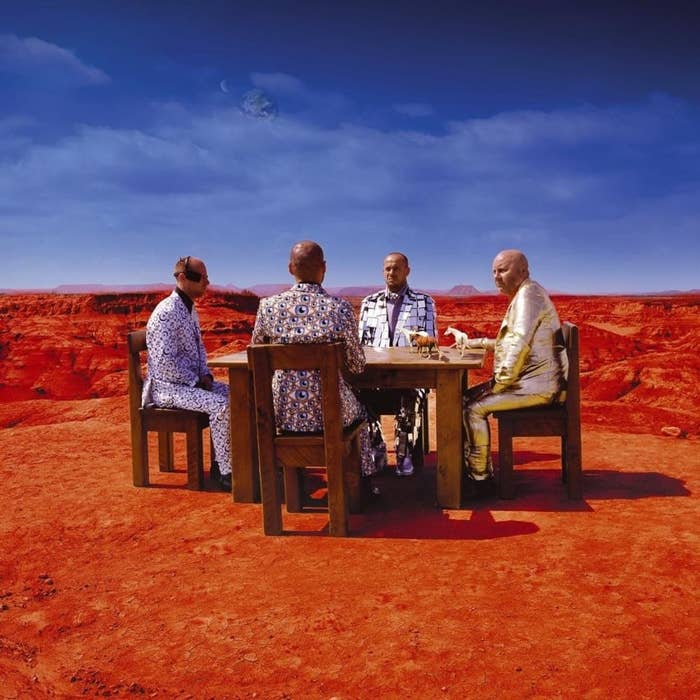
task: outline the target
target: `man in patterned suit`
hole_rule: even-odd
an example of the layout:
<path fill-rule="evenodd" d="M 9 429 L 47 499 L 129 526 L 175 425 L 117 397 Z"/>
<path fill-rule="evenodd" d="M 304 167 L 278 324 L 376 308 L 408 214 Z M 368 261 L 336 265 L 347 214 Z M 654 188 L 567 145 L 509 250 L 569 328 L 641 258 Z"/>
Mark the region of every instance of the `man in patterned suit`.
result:
<path fill-rule="evenodd" d="M 399 252 L 392 252 L 386 256 L 383 262 L 383 273 L 387 288 L 363 298 L 360 311 L 359 336 L 361 344 L 375 347 L 406 346 L 410 343 L 403 331 L 422 331 L 431 336 L 436 336 L 437 321 L 435 303 L 430 296 L 410 288 L 407 281 L 410 270 L 407 256 Z M 370 390 L 362 393 L 362 399 L 376 418 L 370 426 L 374 457 L 381 469 L 385 464 L 386 446 L 384 442 L 378 417 L 381 412 L 379 405 L 393 404 L 397 410 L 395 432 L 397 476 L 411 475 L 414 469 L 411 452 L 420 428 L 420 409 L 426 398 L 426 390 L 418 389 L 401 390 Z"/>
<path fill-rule="evenodd" d="M 194 302 L 205 294 L 209 283 L 205 263 L 197 258 L 188 256 L 178 260 L 174 268 L 176 287 L 172 294 L 160 302 L 153 311 L 147 325 L 148 371 L 142 398 L 143 405 L 154 404 L 161 407 L 187 409 L 208 413 L 217 469 L 213 468 L 212 479 L 225 490 L 231 491 L 229 388 L 227 384 L 214 381 L 207 365 L 206 353 L 202 340 L 198 317 Z"/>
<path fill-rule="evenodd" d="M 252 343 L 308 343 L 343 342 L 346 369 L 353 374 L 361 373 L 365 366 L 365 357 L 356 334 L 356 320 L 351 304 L 340 297 L 332 296 L 321 286 L 327 270 L 322 248 L 314 241 L 302 241 L 292 246 L 288 270 L 297 282 L 289 290 L 261 300 L 252 335 Z M 276 372 L 273 381 L 273 393 L 276 423 L 280 429 L 297 432 L 315 432 L 323 429 L 323 421 L 319 372 L 289 370 Z M 341 398 L 343 422 L 347 426 L 366 416 L 365 408 L 358 400 L 347 382 L 341 377 Z M 362 431 L 361 438 L 362 475 L 368 477 L 376 470 L 371 456 L 368 433 Z M 366 479 L 365 488 L 372 487 Z"/>

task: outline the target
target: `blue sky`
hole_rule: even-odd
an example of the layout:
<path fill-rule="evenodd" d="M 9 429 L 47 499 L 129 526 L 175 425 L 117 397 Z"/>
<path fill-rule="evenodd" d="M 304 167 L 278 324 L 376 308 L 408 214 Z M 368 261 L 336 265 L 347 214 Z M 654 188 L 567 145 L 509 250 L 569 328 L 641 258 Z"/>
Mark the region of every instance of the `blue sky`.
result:
<path fill-rule="evenodd" d="M 289 247 L 303 237 L 319 241 L 327 251 L 327 286 L 381 283 L 381 260 L 387 252 L 399 249 L 409 254 L 414 287 L 445 289 L 460 283 L 491 290 L 490 264 L 497 250 L 519 246 L 530 258 L 532 275 L 550 289 L 582 293 L 637 292 L 700 288 L 700 13 L 691 2 L 365 2 L 34 2 L 2 2 L 0 33 L 0 236 L 5 262 L 0 288 L 24 288 L 86 283 L 123 284 L 166 282 L 177 257 L 190 254 L 205 258 L 213 283 L 240 286 L 285 281 Z"/>

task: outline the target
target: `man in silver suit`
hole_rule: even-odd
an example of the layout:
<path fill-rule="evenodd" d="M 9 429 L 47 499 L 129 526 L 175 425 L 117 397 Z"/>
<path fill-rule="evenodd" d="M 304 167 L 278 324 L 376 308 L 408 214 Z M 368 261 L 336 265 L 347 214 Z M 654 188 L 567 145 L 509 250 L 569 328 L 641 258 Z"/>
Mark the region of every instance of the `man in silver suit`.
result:
<path fill-rule="evenodd" d="M 364 298 L 361 304 L 359 327 L 360 344 L 374 347 L 407 346 L 411 343 L 404 331 L 420 331 L 435 337 L 437 325 L 435 303 L 429 295 L 414 290 L 407 285 L 410 269 L 407 256 L 399 252 L 392 252 L 383 259 L 383 271 L 386 288 Z M 386 465 L 386 445 L 382 436 L 379 415 L 389 408 L 395 413 L 396 475 L 409 477 L 414 471 L 412 453 L 418 434 L 422 404 L 426 399 L 426 391 L 422 389 L 406 389 L 402 390 L 363 390 L 361 397 L 373 417 L 370 427 L 373 455 L 378 471 Z"/>
<path fill-rule="evenodd" d="M 528 261 L 522 251 L 510 249 L 499 252 L 494 259 L 492 271 L 496 287 L 511 300 L 496 339 L 476 338 L 468 340 L 468 346 L 484 348 L 494 352 L 494 373 L 492 379 L 467 390 L 463 399 L 463 417 L 466 434 L 465 455 L 469 477 L 475 481 L 483 481 L 493 477 L 488 416 L 493 412 L 548 404 L 556 400 L 565 385 L 568 372 L 568 361 L 564 345 L 559 317 L 549 296 L 543 287 L 530 278 Z"/>

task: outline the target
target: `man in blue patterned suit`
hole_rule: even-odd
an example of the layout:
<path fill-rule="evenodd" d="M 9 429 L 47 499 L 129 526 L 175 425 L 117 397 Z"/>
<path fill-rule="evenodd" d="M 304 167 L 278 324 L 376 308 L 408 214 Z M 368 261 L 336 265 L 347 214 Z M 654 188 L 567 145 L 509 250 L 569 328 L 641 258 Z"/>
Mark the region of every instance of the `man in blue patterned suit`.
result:
<path fill-rule="evenodd" d="M 329 294 L 322 286 L 327 268 L 322 248 L 316 243 L 308 240 L 299 242 L 291 248 L 288 270 L 296 281 L 291 289 L 260 301 L 252 336 L 252 343 L 312 343 L 343 342 L 345 367 L 350 374 L 359 374 L 365 369 L 365 357 L 356 334 L 357 323 L 351 304 L 344 299 Z M 276 425 L 284 430 L 296 432 L 313 432 L 323 429 L 323 420 L 319 371 L 276 371 L 273 381 L 273 393 Z M 341 377 L 341 412 L 346 426 L 365 418 L 366 411 L 345 379 Z M 362 475 L 369 477 L 376 470 L 371 456 L 368 433 L 362 432 L 360 445 Z M 367 478 L 364 488 L 373 489 Z"/>
<path fill-rule="evenodd" d="M 225 491 L 231 489 L 229 386 L 214 380 L 208 368 L 206 353 L 202 340 L 198 317 L 194 302 L 205 294 L 209 283 L 206 267 L 203 260 L 188 256 L 178 260 L 174 268 L 176 287 L 172 294 L 161 301 L 153 311 L 147 325 L 148 370 L 142 397 L 143 405 L 154 404 L 161 407 L 186 409 L 208 413 L 217 469 L 213 469 L 212 477 Z"/>
<path fill-rule="evenodd" d="M 406 346 L 410 344 L 408 338 L 403 331 L 422 331 L 431 336 L 436 336 L 437 321 L 435 303 L 429 295 L 413 290 L 408 286 L 409 264 L 407 256 L 399 252 L 392 252 L 386 256 L 383 262 L 383 273 L 387 288 L 363 298 L 360 311 L 359 336 L 361 344 L 375 347 Z M 376 418 L 370 428 L 375 460 L 381 468 L 385 463 L 386 446 L 383 439 L 378 418 L 378 405 L 394 404 L 397 410 L 395 432 L 397 475 L 404 476 L 413 474 L 413 463 L 411 454 L 420 426 L 421 405 L 426 399 L 426 391 L 421 389 L 401 390 L 370 390 L 362 393 L 362 399 Z"/>

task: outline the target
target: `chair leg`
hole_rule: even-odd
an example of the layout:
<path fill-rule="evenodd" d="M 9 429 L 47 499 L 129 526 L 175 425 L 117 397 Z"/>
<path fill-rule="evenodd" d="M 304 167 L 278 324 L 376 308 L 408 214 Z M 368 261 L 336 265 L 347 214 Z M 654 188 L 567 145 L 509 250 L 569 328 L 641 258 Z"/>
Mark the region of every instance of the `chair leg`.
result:
<path fill-rule="evenodd" d="M 187 462 L 188 482 L 188 489 L 193 490 L 203 490 L 204 482 L 203 455 L 203 448 L 202 431 L 195 426 L 188 429 L 186 435 Z"/>
<path fill-rule="evenodd" d="M 422 408 L 421 428 L 423 447 L 424 453 L 427 454 L 430 452 L 429 439 L 429 420 L 428 397 L 426 396 Z"/>
<path fill-rule="evenodd" d="M 174 433 L 162 431 L 158 433 L 159 471 L 171 472 L 174 471 Z"/>
<path fill-rule="evenodd" d="M 149 485 L 148 448 L 147 435 L 146 431 L 142 430 L 138 430 L 132 433 L 132 480 L 134 486 L 145 487 Z"/>
<path fill-rule="evenodd" d="M 500 419 L 498 427 L 499 429 L 499 494 L 502 499 L 512 499 L 514 496 L 513 473 L 513 434 L 512 427 L 507 419 Z"/>
<path fill-rule="evenodd" d="M 265 535 L 282 535 L 283 531 L 283 526 L 281 506 L 282 497 L 281 486 L 278 480 L 278 473 L 273 462 L 267 463 L 261 458 L 259 467 L 260 473 L 260 485 L 263 519 L 263 530 Z"/>
<path fill-rule="evenodd" d="M 566 455 L 567 483 L 567 493 L 570 500 L 580 500 L 582 497 L 582 470 L 581 447 L 580 435 L 571 437 L 567 440 L 564 454 Z"/>
<path fill-rule="evenodd" d="M 363 500 L 361 476 L 361 468 L 360 437 L 358 433 L 353 440 L 348 454 L 346 455 L 344 465 L 344 476 L 349 508 L 350 513 L 358 513 L 362 511 L 364 506 Z"/>
<path fill-rule="evenodd" d="M 561 444 L 561 475 L 562 483 L 566 484 L 568 477 L 567 450 L 567 443 L 566 436 L 562 435 L 560 440 Z"/>
<path fill-rule="evenodd" d="M 348 499 L 346 496 L 345 483 L 342 459 L 337 462 L 326 465 L 327 469 L 328 493 L 329 529 L 330 536 L 345 537 L 348 535 L 349 509 Z"/>
<path fill-rule="evenodd" d="M 302 512 L 303 469 L 294 467 L 288 467 L 283 469 L 284 481 L 284 490 L 286 507 L 287 513 L 298 513 Z"/>
<path fill-rule="evenodd" d="M 426 452 L 424 449 L 424 442 L 426 438 L 422 425 L 418 435 L 416 444 L 414 446 L 411 454 L 414 467 L 418 474 L 424 465 L 424 456 Z"/>

